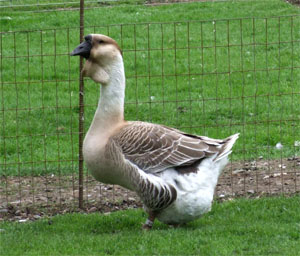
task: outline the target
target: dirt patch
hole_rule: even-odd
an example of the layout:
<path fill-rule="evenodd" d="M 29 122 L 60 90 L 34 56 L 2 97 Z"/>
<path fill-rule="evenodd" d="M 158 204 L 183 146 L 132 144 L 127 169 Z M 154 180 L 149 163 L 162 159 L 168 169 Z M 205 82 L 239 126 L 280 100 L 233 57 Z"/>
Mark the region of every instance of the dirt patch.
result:
<path fill-rule="evenodd" d="M 78 186 L 78 178 L 73 176 L 65 176 L 47 175 L 49 176 L 29 177 L 2 177 L 0 191 L 0 221 L 4 219 L 9 220 L 25 221 L 38 219 L 42 217 L 74 212 L 97 212 L 106 213 L 119 210 L 141 207 L 141 204 L 135 193 L 127 190 L 119 186 L 109 185 L 105 185 L 98 182 L 91 176 L 85 176 L 83 193 L 84 192 L 83 204 L 84 206 L 81 210 L 78 206 L 78 198 L 79 193 Z"/>
<path fill-rule="evenodd" d="M 293 158 L 273 160 L 267 160 L 261 159 L 249 162 L 233 162 L 227 166 L 220 178 L 216 190 L 216 195 L 219 197 L 232 197 L 249 196 L 272 195 L 296 193 L 300 191 L 300 157 L 293 157 Z"/>
<path fill-rule="evenodd" d="M 292 4 L 300 6 L 300 0 L 285 0 L 288 2 Z"/>
<path fill-rule="evenodd" d="M 78 209 L 78 179 L 74 176 L 53 176 L 25 177 L 1 177 L 0 196 L 0 220 L 13 220 L 23 222 L 30 220 L 35 220 L 46 216 L 74 212 L 96 212 L 107 213 L 119 210 L 141 207 L 142 205 L 135 193 L 118 186 L 100 184 L 90 176 L 86 175 L 84 183 L 84 205 L 83 209 Z M 256 161 L 233 162 L 228 165 L 220 177 L 215 193 L 215 199 L 220 200 L 226 200 L 238 197 L 258 197 L 268 195 L 293 194 L 300 191 L 300 157 L 288 158 L 290 159 L 268 160 L 260 159 Z"/>

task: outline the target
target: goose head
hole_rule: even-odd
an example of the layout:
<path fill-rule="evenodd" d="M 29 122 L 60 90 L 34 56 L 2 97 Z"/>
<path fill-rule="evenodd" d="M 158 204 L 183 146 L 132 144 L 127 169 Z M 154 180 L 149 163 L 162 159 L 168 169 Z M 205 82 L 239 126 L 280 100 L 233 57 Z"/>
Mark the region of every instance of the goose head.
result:
<path fill-rule="evenodd" d="M 96 82 L 98 82 L 104 85 L 108 84 L 112 75 L 113 70 L 117 68 L 120 64 L 123 67 L 122 51 L 116 41 L 109 37 L 101 34 L 90 34 L 85 36 L 83 42 L 72 51 L 71 56 L 76 56 L 78 55 L 84 57 L 86 61 L 82 70 L 82 75 L 89 77 Z"/>

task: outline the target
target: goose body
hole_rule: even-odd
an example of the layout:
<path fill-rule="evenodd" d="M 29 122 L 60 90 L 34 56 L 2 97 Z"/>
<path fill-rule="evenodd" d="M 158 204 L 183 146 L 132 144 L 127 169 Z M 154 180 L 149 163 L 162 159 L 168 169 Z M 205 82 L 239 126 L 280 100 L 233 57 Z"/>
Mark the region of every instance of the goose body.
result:
<path fill-rule="evenodd" d="M 125 76 L 121 49 L 114 40 L 106 36 L 98 34 L 92 34 L 85 37 L 85 41 L 74 50 L 71 55 L 80 55 L 86 58 L 86 62 L 82 71 L 84 76 L 88 76 L 96 82 L 101 83 L 99 103 L 91 125 L 84 140 L 83 149 L 84 159 L 93 176 L 100 182 L 111 184 L 117 184 L 134 191 L 139 195 L 149 216 L 144 227 L 150 229 L 155 218 L 167 224 L 180 224 L 194 220 L 210 210 L 218 178 L 228 161 L 228 156 L 234 143 L 238 137 L 238 133 L 223 140 L 213 139 L 203 136 L 192 135 L 166 126 L 138 121 L 134 122 L 124 120 Z"/>

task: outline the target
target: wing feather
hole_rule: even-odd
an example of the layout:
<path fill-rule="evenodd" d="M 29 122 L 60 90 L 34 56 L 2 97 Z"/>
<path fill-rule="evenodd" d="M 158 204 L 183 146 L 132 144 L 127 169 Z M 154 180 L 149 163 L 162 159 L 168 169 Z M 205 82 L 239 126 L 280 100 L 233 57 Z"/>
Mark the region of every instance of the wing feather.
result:
<path fill-rule="evenodd" d="M 167 168 L 174 167 L 189 166 L 208 156 L 211 156 L 219 152 L 224 140 L 214 140 L 206 137 L 187 134 L 175 129 L 164 126 L 141 122 L 132 122 L 125 126 L 115 135 L 112 138 L 121 148 L 125 158 L 146 172 L 155 173 L 160 172 Z"/>

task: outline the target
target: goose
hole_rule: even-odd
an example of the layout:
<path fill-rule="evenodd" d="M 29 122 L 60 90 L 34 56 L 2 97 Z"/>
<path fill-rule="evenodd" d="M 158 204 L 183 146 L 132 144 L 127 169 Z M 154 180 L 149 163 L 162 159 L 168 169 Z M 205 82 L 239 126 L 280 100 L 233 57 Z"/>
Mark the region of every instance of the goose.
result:
<path fill-rule="evenodd" d="M 71 56 L 79 55 L 86 59 L 82 71 L 82 75 L 90 78 L 95 82 L 100 84 L 100 97 L 94 117 L 83 142 L 83 157 L 88 169 L 97 181 L 108 184 L 116 184 L 136 192 L 143 204 L 148 217 L 142 228 L 151 229 L 155 219 L 170 225 L 177 225 L 184 224 L 198 218 L 211 209 L 214 192 L 219 176 L 228 161 L 228 155 L 232 152 L 232 148 L 240 134 L 235 134 L 225 139 L 213 139 L 208 137 L 189 134 L 179 130 L 162 125 L 139 121 L 126 121 L 124 117 L 125 75 L 122 51 L 116 41 L 106 35 L 98 34 L 90 34 L 85 37 L 83 42 L 71 52 Z"/>

